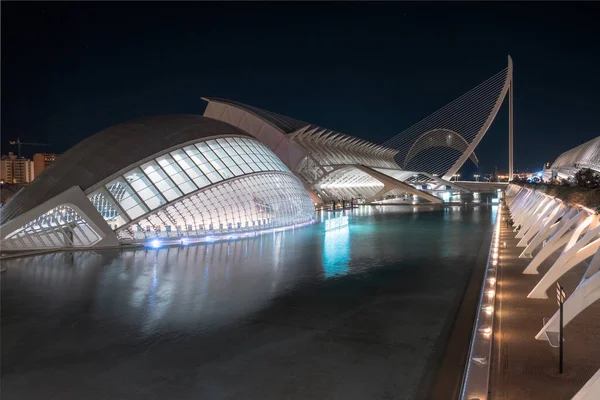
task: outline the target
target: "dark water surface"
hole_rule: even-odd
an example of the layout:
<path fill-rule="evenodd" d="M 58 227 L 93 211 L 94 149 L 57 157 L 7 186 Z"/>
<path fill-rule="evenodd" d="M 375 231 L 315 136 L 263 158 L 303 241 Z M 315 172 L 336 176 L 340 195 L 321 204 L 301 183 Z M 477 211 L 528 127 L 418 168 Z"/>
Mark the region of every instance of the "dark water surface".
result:
<path fill-rule="evenodd" d="M 349 212 L 351 227 L 324 233 L 324 224 L 234 242 L 171 248 L 62 253 L 4 261 L 8 271 L 2 274 L 1 359 L 2 399 L 414 399 L 426 393 L 445 342 L 457 308 L 482 245 L 488 247 L 492 216 L 492 207 L 480 206 L 435 208 L 402 206 L 364 207 Z"/>

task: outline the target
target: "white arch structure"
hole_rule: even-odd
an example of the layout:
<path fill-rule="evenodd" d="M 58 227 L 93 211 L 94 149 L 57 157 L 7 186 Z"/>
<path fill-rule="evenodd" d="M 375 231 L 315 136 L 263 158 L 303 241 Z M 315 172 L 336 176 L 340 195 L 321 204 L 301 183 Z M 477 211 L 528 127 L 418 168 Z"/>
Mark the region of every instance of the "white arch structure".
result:
<path fill-rule="evenodd" d="M 563 306 L 564 325 L 566 325 L 592 304 L 600 300 L 600 216 L 592 210 L 582 206 L 566 204 L 560 200 L 540 192 L 510 184 L 507 190 L 507 201 L 516 229 L 520 227 L 518 235 L 522 238 L 518 245 L 525 248 L 520 257 L 529 258 L 535 253 L 535 255 L 523 272 L 525 274 L 538 274 L 538 268 L 551 255 L 558 251 L 561 252 L 558 258 L 541 278 L 529 294 L 527 298 L 548 299 L 547 292 L 557 280 L 574 267 L 587 260 L 591 260 L 580 282 Z M 577 400 L 588 400 L 600 398 L 600 369 L 592 378 L 573 398 Z M 548 332 L 559 332 L 559 318 L 558 310 L 535 336 L 536 340 L 548 340 Z"/>
<path fill-rule="evenodd" d="M 407 166 L 415 156 L 421 152 L 430 148 L 439 147 L 448 147 L 453 148 L 462 153 L 466 151 L 469 145 L 469 143 L 459 134 L 451 130 L 441 128 L 443 129 L 434 129 L 426 132 L 419 137 L 413 144 L 409 150 L 403 163 L 403 165 Z M 478 165 L 479 161 L 474 152 L 469 157 L 473 162 L 474 164 Z"/>
<path fill-rule="evenodd" d="M 394 192 L 414 194 L 427 201 L 440 202 L 425 191 L 433 192 L 450 188 L 464 192 L 470 191 L 449 181 L 469 158 L 477 165 L 478 161 L 474 151 L 495 118 L 505 98 L 509 93 L 509 176 L 512 176 L 512 151 L 513 122 L 512 113 L 513 71 L 512 59 L 508 56 L 508 66 L 501 71 L 426 118 L 381 145 L 269 111 L 235 101 L 221 98 L 202 98 L 208 103 L 203 116 L 222 121 L 236 127 L 258 139 L 276 154 L 303 182 L 311 197 L 316 203 L 337 198 L 360 198 L 372 200 L 380 196 Z M 394 172 L 392 178 L 389 173 L 375 170 L 381 168 Z M 398 181 L 392 185 L 390 179 Z"/>
<path fill-rule="evenodd" d="M 450 180 L 470 157 L 477 164 L 474 150 L 490 127 L 508 93 L 509 96 L 509 176 L 512 180 L 513 169 L 513 63 L 509 55 L 507 67 L 482 83 L 422 120 L 387 141 L 383 145 L 399 150 L 396 159 L 403 169 L 422 171 L 437 175 L 446 180 Z M 424 154 L 417 160 L 418 153 Z M 447 142 L 440 140 L 446 138 Z"/>

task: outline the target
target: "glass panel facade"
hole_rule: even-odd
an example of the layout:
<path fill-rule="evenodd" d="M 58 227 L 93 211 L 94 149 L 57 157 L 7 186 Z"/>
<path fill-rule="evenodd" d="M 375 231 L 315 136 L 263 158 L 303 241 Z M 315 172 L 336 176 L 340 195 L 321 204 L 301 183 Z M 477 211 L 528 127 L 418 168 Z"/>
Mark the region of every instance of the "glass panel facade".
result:
<path fill-rule="evenodd" d="M 213 233 L 280 227 L 311 221 L 314 217 L 314 207 L 302 184 L 287 168 L 276 155 L 255 139 L 242 137 L 228 137 L 203 141 L 182 147 L 132 168 L 101 188 L 88 195 L 90 200 L 122 239 L 144 240 L 149 237 L 174 237 L 203 235 Z M 278 173 L 253 176 L 227 181 L 248 174 L 273 171 Z"/>
<path fill-rule="evenodd" d="M 102 188 L 93 192 L 88 198 L 111 227 L 111 228 L 116 229 L 129 221 L 126 215 L 110 196 L 108 194 L 105 189 Z"/>
<path fill-rule="evenodd" d="M 141 227 L 151 227 L 151 229 L 134 229 L 133 240 L 146 240 L 154 238 L 166 238 L 189 237 L 281 227 L 314 221 L 314 206 L 300 181 L 292 175 L 272 173 L 244 177 L 219 184 L 172 203 L 159 211 L 148 215 L 138 222 Z"/>
<path fill-rule="evenodd" d="M 197 190 L 197 186 L 192 182 L 190 178 L 181 168 L 174 160 L 170 155 L 165 155 L 156 159 L 158 163 L 171 179 L 184 194 Z"/>
<path fill-rule="evenodd" d="M 142 169 L 152 182 L 153 184 L 162 194 L 169 202 L 181 196 L 183 194 L 167 174 L 155 161 L 151 161 L 142 165 Z"/>
<path fill-rule="evenodd" d="M 211 184 L 206 176 L 202 172 L 194 161 L 192 161 L 185 150 L 181 149 L 171 152 L 172 156 L 185 173 L 190 177 L 198 188 L 202 188 Z M 190 146 L 190 150 L 197 152 L 198 151 Z"/>
<path fill-rule="evenodd" d="M 126 173 L 124 176 L 128 183 L 132 187 L 142 200 L 151 210 L 167 203 L 165 199 L 154 186 L 150 181 L 146 175 L 137 168 Z M 144 170 L 147 174 L 146 169 Z"/>
<path fill-rule="evenodd" d="M 105 186 L 121 207 L 132 220 L 148 212 L 149 210 L 147 206 L 141 201 L 132 188 L 128 185 L 124 179 L 118 178 L 109 183 Z"/>

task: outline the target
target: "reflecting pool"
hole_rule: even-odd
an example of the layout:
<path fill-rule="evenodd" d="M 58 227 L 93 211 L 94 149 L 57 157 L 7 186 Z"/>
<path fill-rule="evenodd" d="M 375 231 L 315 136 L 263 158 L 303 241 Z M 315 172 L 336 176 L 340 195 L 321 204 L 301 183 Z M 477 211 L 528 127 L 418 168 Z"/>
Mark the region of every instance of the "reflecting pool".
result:
<path fill-rule="evenodd" d="M 488 248 L 494 208 L 484 205 L 436 207 L 426 206 L 365 206 L 341 212 L 320 214 L 319 222 L 311 226 L 238 241 L 157 249 L 109 250 L 93 252 L 65 252 L 4 261 L 7 271 L 2 274 L 2 349 L 2 394 L 5 398 L 116 399 L 345 399 L 415 398 L 427 392 L 433 378 L 426 371 L 435 367 L 466 285 L 481 250 Z M 350 226 L 324 232 L 325 219 L 343 214 L 349 216 Z"/>

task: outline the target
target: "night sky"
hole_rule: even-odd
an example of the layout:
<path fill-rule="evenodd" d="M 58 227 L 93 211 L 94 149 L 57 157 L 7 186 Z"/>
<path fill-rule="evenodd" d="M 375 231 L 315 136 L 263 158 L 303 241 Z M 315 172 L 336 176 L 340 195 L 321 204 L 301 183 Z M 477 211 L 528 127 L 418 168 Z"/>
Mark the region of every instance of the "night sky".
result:
<path fill-rule="evenodd" d="M 202 113 L 205 105 L 200 96 L 229 98 L 369 140 L 382 143 L 507 66 L 507 54 L 513 56 L 515 81 L 515 168 L 536 170 L 565 150 L 600 135 L 597 118 L 600 107 L 599 3 L 454 3 L 166 3 L 144 2 L 61 3 L 1 2 L 2 153 L 15 150 L 7 142 L 20 135 L 22 141 L 50 143 L 45 147 L 24 147 L 24 156 L 43 151 L 63 152 L 81 140 L 109 126 L 145 115 L 173 113 Z M 505 171 L 507 162 L 507 102 L 476 151 L 484 174 L 496 165 Z"/>

